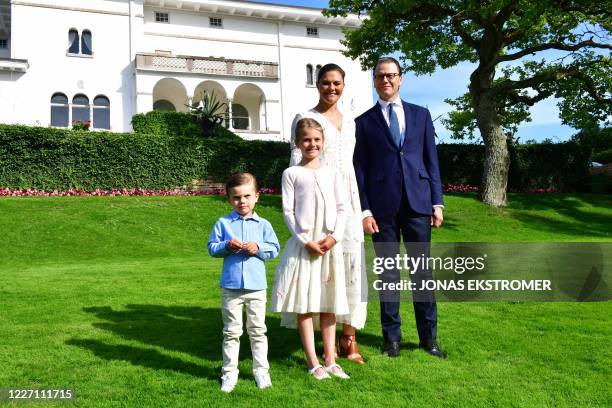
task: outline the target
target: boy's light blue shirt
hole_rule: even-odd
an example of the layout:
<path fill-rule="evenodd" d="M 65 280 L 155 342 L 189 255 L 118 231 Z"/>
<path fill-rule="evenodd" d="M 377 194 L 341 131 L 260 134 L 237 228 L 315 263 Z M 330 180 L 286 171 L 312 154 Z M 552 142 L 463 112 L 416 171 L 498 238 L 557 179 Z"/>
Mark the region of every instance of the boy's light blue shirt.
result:
<path fill-rule="evenodd" d="M 221 217 L 215 224 L 209 238 L 207 248 L 211 256 L 224 258 L 219 287 L 229 289 L 240 289 L 259 290 L 267 288 L 264 260 L 274 258 L 278 255 L 280 248 L 279 242 L 271 225 L 268 221 L 259 217 L 255 212 L 251 218 L 243 218 L 234 211 L 228 215 Z M 241 252 L 237 253 L 231 251 L 228 247 L 228 242 L 234 238 L 242 242 L 255 242 L 260 250 L 254 255 L 249 255 Z"/>

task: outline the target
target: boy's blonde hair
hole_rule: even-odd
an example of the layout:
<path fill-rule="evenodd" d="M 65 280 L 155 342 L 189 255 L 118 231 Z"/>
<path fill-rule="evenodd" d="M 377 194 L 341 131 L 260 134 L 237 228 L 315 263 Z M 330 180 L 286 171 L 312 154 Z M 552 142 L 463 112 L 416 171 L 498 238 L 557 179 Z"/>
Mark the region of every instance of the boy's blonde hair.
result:
<path fill-rule="evenodd" d="M 306 129 L 313 129 L 319 131 L 322 135 L 324 140 L 324 132 L 323 128 L 319 122 L 314 119 L 310 118 L 301 118 L 297 123 L 295 129 L 295 144 L 299 143 L 304 135 Z"/>
<path fill-rule="evenodd" d="M 230 189 L 239 186 L 247 184 L 253 184 L 256 194 L 259 190 L 257 180 L 253 174 L 245 172 L 241 173 L 236 173 L 230 176 L 226 182 L 225 187 L 226 191 L 226 195 L 230 196 L 229 195 Z"/>

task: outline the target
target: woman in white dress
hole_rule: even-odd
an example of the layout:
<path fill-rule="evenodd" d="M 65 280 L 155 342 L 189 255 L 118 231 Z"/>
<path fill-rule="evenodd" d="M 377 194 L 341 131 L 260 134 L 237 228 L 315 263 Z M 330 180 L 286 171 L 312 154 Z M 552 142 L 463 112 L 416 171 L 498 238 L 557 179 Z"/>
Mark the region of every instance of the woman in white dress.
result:
<path fill-rule="evenodd" d="M 296 123 L 296 144 L 301 149 L 302 157 L 300 163 L 285 170 L 282 176 L 282 195 L 284 220 L 292 236 L 285 245 L 281 259 L 276 271 L 274 285 L 271 296 L 270 307 L 273 312 L 282 312 L 284 316 L 297 317 L 297 326 L 306 356 L 309 373 L 319 380 L 327 378 L 331 375 L 345 379 L 350 378 L 334 360 L 336 316 L 348 314 L 348 304 L 346 295 L 342 245 L 345 223 L 346 198 L 341 178 L 333 169 L 321 163 L 319 156 L 324 144 L 323 130 L 318 122 L 310 118 L 305 118 Z M 323 338 L 325 367 L 319 364 L 314 341 L 314 316 L 318 317 Z"/>
<path fill-rule="evenodd" d="M 297 115 L 293 122 L 292 131 L 290 166 L 298 164 L 301 159 L 301 152 L 293 140 L 295 133 L 293 129 L 298 120 L 305 117 L 313 118 L 323 126 L 325 140 L 324 149 L 320 157 L 322 162 L 333 169 L 340 175 L 348 195 L 346 226 L 342 243 L 346 282 L 347 297 L 349 305 L 349 315 L 338 316 L 337 322 L 343 323 L 343 332 L 339 342 L 340 355 L 361 364 L 365 362 L 359 352 L 356 337 L 356 329 L 364 328 L 367 311 L 367 282 L 364 267 L 364 252 L 363 245 L 364 239 L 360 201 L 352 159 L 355 145 L 355 129 L 354 118 L 346 112 L 341 112 L 337 106 L 343 92 L 345 72 L 337 64 L 326 64 L 317 73 L 317 87 L 319 94 L 319 103 L 313 108 Z"/>

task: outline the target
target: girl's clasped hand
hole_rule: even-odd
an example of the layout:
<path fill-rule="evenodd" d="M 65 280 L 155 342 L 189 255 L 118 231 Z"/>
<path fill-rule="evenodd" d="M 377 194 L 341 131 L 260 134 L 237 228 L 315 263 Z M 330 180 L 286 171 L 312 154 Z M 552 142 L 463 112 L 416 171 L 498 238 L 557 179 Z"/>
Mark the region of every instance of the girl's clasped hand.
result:
<path fill-rule="evenodd" d="M 330 235 L 316 242 L 310 240 L 305 246 L 309 253 L 313 256 L 322 256 L 328 251 L 336 244 L 336 240 Z"/>

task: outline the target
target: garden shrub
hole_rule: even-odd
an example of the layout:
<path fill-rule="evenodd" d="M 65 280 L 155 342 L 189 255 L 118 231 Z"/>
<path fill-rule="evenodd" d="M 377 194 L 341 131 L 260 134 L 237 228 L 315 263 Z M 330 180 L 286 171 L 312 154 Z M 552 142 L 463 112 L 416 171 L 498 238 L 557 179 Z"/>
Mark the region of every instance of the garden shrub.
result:
<path fill-rule="evenodd" d="M 173 112 L 151 112 L 134 116 L 135 133 L 90 132 L 14 125 L 0 125 L 0 186 L 11 188 L 34 188 L 47 190 L 132 188 L 167 189 L 189 185 L 193 179 L 204 179 L 215 182 L 224 182 L 229 174 L 239 171 L 249 171 L 256 175 L 262 187 L 279 187 L 282 171 L 289 165 L 289 143 L 258 141 L 245 141 L 222 127 L 216 136 L 205 138 L 197 135 L 197 123 L 191 122 L 188 114 Z M 510 145 L 511 160 L 508 187 L 515 190 L 567 190 L 584 191 L 588 186 L 588 172 L 590 149 L 572 142 L 556 144 Z M 440 144 L 438 150 L 442 180 L 446 184 L 478 186 L 480 182 L 483 169 L 484 147 L 480 145 L 456 144 Z"/>

